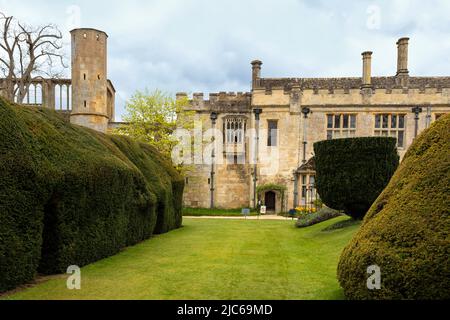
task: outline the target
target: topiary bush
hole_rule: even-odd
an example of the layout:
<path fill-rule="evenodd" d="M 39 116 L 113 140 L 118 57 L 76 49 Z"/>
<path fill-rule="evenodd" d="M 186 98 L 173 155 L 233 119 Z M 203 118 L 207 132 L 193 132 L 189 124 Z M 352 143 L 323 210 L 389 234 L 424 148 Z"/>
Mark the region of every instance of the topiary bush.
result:
<path fill-rule="evenodd" d="M 2 173 L 0 180 L 0 293 L 32 279 L 37 271 L 46 274 L 65 272 L 69 265 L 82 266 L 117 253 L 123 248 L 149 238 L 155 231 L 162 233 L 181 226 L 181 200 L 184 184 L 182 177 L 173 169 L 169 160 L 165 159 L 149 146 L 135 142 L 125 137 L 108 136 L 88 129 L 70 125 L 56 111 L 11 105 L 0 98 L 0 166 Z M 158 223 L 164 226 L 157 228 Z"/>
<path fill-rule="evenodd" d="M 314 145 L 317 177 L 317 190 L 325 205 L 336 210 L 343 211 L 354 219 L 362 219 L 370 207 L 389 182 L 399 163 L 399 158 L 396 146 L 396 139 L 381 137 L 338 139 L 319 142 Z"/>
<path fill-rule="evenodd" d="M 450 114 L 435 123 L 418 137 L 407 152 L 402 163 L 387 187 L 370 209 L 361 228 L 343 252 L 338 267 L 338 278 L 348 299 L 450 299 L 450 188 Z M 381 290 L 368 290 L 366 284 L 368 276 L 367 268 L 372 265 L 378 265 L 381 270 Z"/>

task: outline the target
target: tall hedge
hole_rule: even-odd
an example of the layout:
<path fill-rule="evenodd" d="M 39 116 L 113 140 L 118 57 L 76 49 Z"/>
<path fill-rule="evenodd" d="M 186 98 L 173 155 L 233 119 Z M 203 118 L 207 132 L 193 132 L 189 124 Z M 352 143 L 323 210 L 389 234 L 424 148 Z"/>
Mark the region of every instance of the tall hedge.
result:
<path fill-rule="evenodd" d="M 109 136 L 69 124 L 58 114 L 51 110 L 13 106 L 0 99 L 0 168 L 2 172 L 0 179 L 0 291 L 5 291 L 32 279 L 38 271 L 45 274 L 65 272 L 69 265 L 83 266 L 116 253 L 123 248 L 149 238 L 155 231 L 166 232 L 181 226 L 181 199 L 184 185 L 183 180 L 172 167 L 170 161 L 163 158 L 152 148 L 124 137 Z M 156 230 L 158 224 L 165 226 Z"/>
<path fill-rule="evenodd" d="M 407 152 L 402 163 L 387 187 L 370 209 L 361 228 L 343 252 L 338 267 L 338 277 L 347 297 L 351 299 L 450 299 L 450 121 L 450 114 L 435 123 L 419 136 Z M 368 276 L 367 268 L 372 265 L 380 266 L 381 273 L 381 290 L 368 290 L 366 284 Z"/>
<path fill-rule="evenodd" d="M 372 204 L 387 185 L 399 164 L 399 158 L 396 146 L 396 139 L 381 137 L 364 137 L 362 138 L 338 139 L 318 142 L 314 146 L 316 160 L 317 188 L 321 198 L 327 206 L 336 210 L 341 210 L 355 219 L 362 219 Z"/>
<path fill-rule="evenodd" d="M 157 196 L 156 209 L 157 207 L 157 219 L 154 234 L 160 234 L 165 233 L 173 229 L 181 227 L 182 219 L 182 199 L 184 187 L 184 180 L 167 160 L 163 158 L 159 152 L 150 145 L 136 142 L 122 137 L 115 136 L 111 138 L 114 143 L 120 150 L 124 152 L 133 163 L 142 173 L 146 179 L 149 191 Z"/>

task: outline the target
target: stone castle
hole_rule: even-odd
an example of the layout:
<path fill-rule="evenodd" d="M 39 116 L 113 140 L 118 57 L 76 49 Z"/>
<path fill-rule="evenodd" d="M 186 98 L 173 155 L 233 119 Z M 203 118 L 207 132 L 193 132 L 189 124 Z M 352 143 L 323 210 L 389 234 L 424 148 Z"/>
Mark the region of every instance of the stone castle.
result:
<path fill-rule="evenodd" d="M 83 126 L 102 132 L 107 132 L 108 128 L 114 126 L 115 108 L 115 89 L 112 83 L 107 77 L 107 43 L 108 35 L 103 31 L 87 28 L 71 30 L 71 43 L 72 47 L 71 62 L 71 79 L 39 79 L 33 80 L 23 103 L 32 106 L 41 106 L 63 112 L 72 123 Z"/>
<path fill-rule="evenodd" d="M 245 93 L 226 93 L 210 94 L 207 101 L 201 93 L 194 94 L 187 110 L 194 111 L 196 119 L 201 122 L 204 130 L 215 128 L 222 131 L 222 137 L 214 138 L 210 163 L 197 163 L 186 179 L 184 203 L 187 207 L 213 207 L 231 209 L 256 206 L 259 198 L 269 211 L 284 212 L 299 205 L 308 205 L 316 200 L 313 144 L 321 140 L 351 137 L 378 136 L 389 136 L 397 138 L 399 154 L 402 158 L 417 135 L 443 114 L 450 112 L 450 77 L 411 77 L 408 70 L 408 37 L 398 40 L 398 67 L 395 76 L 372 77 L 371 70 L 372 52 L 364 52 L 362 77 L 344 78 L 261 78 L 262 61 L 252 61 L 252 91 Z M 180 93 L 177 98 L 184 98 L 188 94 Z M 269 161 L 262 161 L 268 155 Z"/>
<path fill-rule="evenodd" d="M 450 77 L 411 77 L 408 70 L 408 37 L 398 40 L 398 66 L 395 76 L 372 77 L 371 70 L 372 52 L 363 52 L 363 77 L 345 78 L 261 78 L 262 62 L 257 60 L 252 62 L 252 91 L 244 93 L 229 93 L 225 92 L 210 94 L 207 101 L 202 93 L 195 93 L 186 110 L 195 113 L 195 119 L 202 124 L 202 130 L 216 129 L 222 133 L 214 139 L 214 146 L 211 151 L 202 145 L 202 152 L 211 153 L 210 163 L 196 161 L 194 169 L 187 174 L 184 205 L 188 207 L 236 209 L 246 207 L 256 207 L 259 199 L 271 211 L 277 212 L 286 211 L 299 205 L 308 205 L 317 199 L 313 153 L 313 145 L 316 141 L 349 137 L 376 136 L 389 136 L 397 138 L 399 154 L 402 158 L 417 135 L 443 114 L 450 112 Z M 118 125 L 114 122 L 115 108 L 115 88 L 107 76 L 107 34 L 100 30 L 84 28 L 71 30 L 72 52 L 72 79 L 45 79 L 33 81 L 24 103 L 59 110 L 65 113 L 72 123 L 103 132 Z M 187 97 L 187 93 L 178 93 L 178 100 Z"/>

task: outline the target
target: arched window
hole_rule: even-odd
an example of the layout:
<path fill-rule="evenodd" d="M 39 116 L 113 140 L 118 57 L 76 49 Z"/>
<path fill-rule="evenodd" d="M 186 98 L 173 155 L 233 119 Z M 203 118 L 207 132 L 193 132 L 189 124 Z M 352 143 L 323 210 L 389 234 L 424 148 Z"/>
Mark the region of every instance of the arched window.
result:
<path fill-rule="evenodd" d="M 58 110 L 62 110 L 62 87 L 60 84 L 56 84 L 54 88 L 55 100 L 55 109 Z"/>
<path fill-rule="evenodd" d="M 72 87 L 71 85 L 67 85 L 67 92 L 68 96 L 67 99 L 68 103 L 67 110 L 72 110 Z"/>
<path fill-rule="evenodd" d="M 55 109 L 57 110 L 68 111 L 72 109 L 71 92 L 71 85 L 69 84 L 56 84 L 54 88 L 55 98 Z"/>
<path fill-rule="evenodd" d="M 35 91 L 34 84 L 30 84 L 27 89 L 26 96 L 25 95 L 23 103 L 27 105 L 31 105 L 34 104 L 34 95 Z M 24 87 L 25 89 L 27 88 L 25 87 Z"/>
<path fill-rule="evenodd" d="M 37 105 L 41 105 L 43 104 L 42 97 L 42 86 L 41 84 L 37 84 L 36 86 L 35 84 L 35 102 Z"/>
<path fill-rule="evenodd" d="M 14 86 L 14 102 L 19 103 L 23 103 L 18 101 L 19 100 L 18 97 L 19 92 L 18 91 L 19 86 L 16 83 Z"/>
<path fill-rule="evenodd" d="M 244 142 L 246 126 L 246 119 L 241 117 L 230 117 L 225 120 L 226 122 L 226 132 L 225 137 L 226 135 L 226 139 L 225 143 L 228 144 L 243 144 Z"/>
<path fill-rule="evenodd" d="M 68 100 L 67 85 L 61 85 L 61 109 L 64 110 L 68 110 Z"/>

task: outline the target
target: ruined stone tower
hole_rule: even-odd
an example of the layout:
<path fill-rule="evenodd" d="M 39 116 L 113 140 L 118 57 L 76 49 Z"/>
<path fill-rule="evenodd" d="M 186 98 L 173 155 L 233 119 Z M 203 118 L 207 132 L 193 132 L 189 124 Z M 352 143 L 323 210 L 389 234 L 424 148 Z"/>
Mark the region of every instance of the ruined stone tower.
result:
<path fill-rule="evenodd" d="M 71 31 L 72 51 L 72 112 L 70 117 L 71 123 L 87 127 L 102 132 L 106 132 L 111 117 L 110 102 L 108 98 L 107 61 L 107 40 L 108 36 L 105 32 L 93 29 L 82 28 L 84 29 L 76 29 Z"/>

